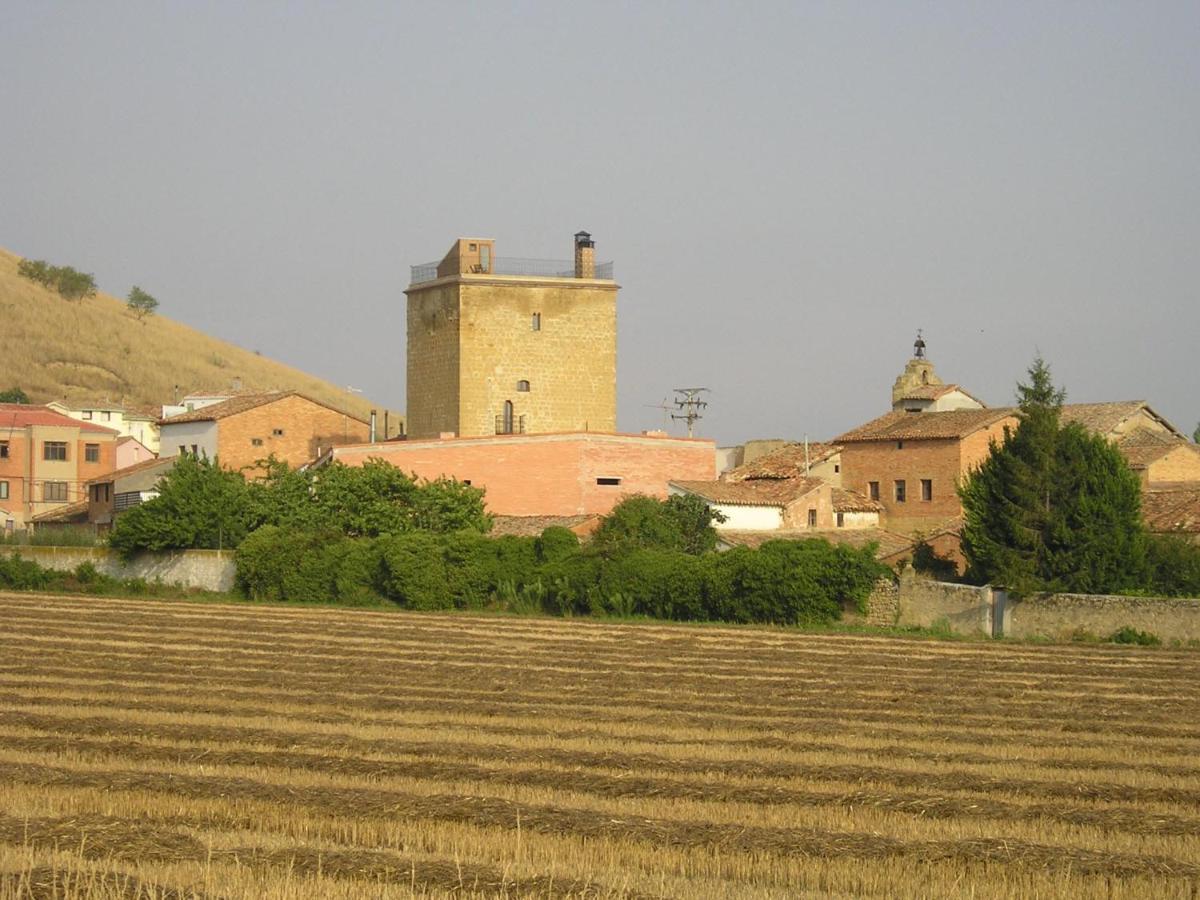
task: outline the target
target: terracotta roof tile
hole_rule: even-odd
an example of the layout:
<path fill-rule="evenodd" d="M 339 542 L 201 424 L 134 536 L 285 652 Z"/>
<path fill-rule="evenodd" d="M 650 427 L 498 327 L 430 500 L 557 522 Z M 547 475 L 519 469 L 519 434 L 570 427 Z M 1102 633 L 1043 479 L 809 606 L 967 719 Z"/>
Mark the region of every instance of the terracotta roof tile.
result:
<path fill-rule="evenodd" d="M 931 401 L 936 400 L 952 392 L 960 392 L 982 405 L 981 401 L 957 384 L 945 384 L 943 385 L 923 385 L 913 387 L 900 396 L 898 400 L 918 400 Z"/>
<path fill-rule="evenodd" d="M 1060 420 L 1064 424 L 1079 424 L 1092 433 L 1109 434 L 1124 421 L 1144 409 L 1148 409 L 1148 404 L 1144 401 L 1119 401 L 1111 402 L 1080 404 L 1063 404 Z"/>
<path fill-rule="evenodd" d="M 725 473 L 721 480 L 729 482 L 737 482 L 755 479 L 785 479 L 799 477 L 804 477 L 806 456 L 804 443 L 790 443 L 782 447 Z M 809 465 L 816 465 L 841 452 L 841 446 L 820 442 L 811 442 L 808 446 L 807 456 Z"/>
<path fill-rule="evenodd" d="M 1176 532 L 1195 535 L 1200 534 L 1200 484 L 1174 485 L 1164 490 L 1152 489 L 1144 493 L 1142 498 L 1143 516 L 1150 531 L 1160 533 Z"/>
<path fill-rule="evenodd" d="M 22 428 L 30 426 L 44 426 L 75 427 L 84 432 L 115 435 L 119 433 L 114 429 L 75 419 L 54 411 L 45 407 L 22 404 L 2 403 L 0 407 L 0 428 Z"/>
<path fill-rule="evenodd" d="M 176 464 L 178 457 L 157 457 L 152 459 L 145 460 L 91 479 L 86 483 L 89 485 L 111 483 L 150 470 L 161 468 L 164 473 Z"/>
<path fill-rule="evenodd" d="M 600 516 L 595 515 L 576 515 L 572 516 L 493 516 L 493 528 L 490 533 L 493 536 L 510 536 L 532 537 L 540 536 L 545 529 L 553 526 L 564 527 L 577 532 L 582 531 L 589 533 L 594 529 L 587 527 L 593 522 L 598 524 Z"/>
<path fill-rule="evenodd" d="M 834 486 L 832 490 L 832 504 L 834 512 L 884 512 L 885 508 L 880 502 L 872 500 L 868 497 L 860 493 Z"/>
<path fill-rule="evenodd" d="M 1154 432 L 1147 429 L 1138 429 L 1117 439 L 1116 446 L 1133 468 L 1144 468 L 1169 453 L 1181 447 L 1188 447 L 1194 452 L 1200 452 L 1195 445 L 1183 438 L 1173 434 Z"/>
<path fill-rule="evenodd" d="M 1012 409 L 980 409 L 931 412 L 891 412 L 846 433 L 835 439 L 837 443 L 902 440 L 943 439 L 959 439 L 1001 422 L 1015 414 Z"/>
<path fill-rule="evenodd" d="M 160 420 L 159 425 L 165 425 L 206 421 L 215 421 L 247 411 L 289 397 L 297 397 L 347 416 L 361 422 L 361 419 L 343 410 L 295 391 L 280 391 L 266 393 L 241 395 L 191 411 Z"/>
<path fill-rule="evenodd" d="M 783 507 L 797 499 L 823 486 L 826 482 L 816 478 L 791 478 L 787 479 L 762 479 L 734 482 L 712 481 L 671 481 L 671 485 L 715 503 L 735 505 Z"/>
<path fill-rule="evenodd" d="M 39 513 L 33 516 L 31 520 L 36 523 L 71 522 L 87 515 L 89 504 L 89 500 L 85 499 L 70 504 L 53 508 Z"/>
<path fill-rule="evenodd" d="M 912 540 L 900 534 L 879 528 L 851 529 L 836 529 L 783 530 L 765 531 L 718 531 L 719 540 L 727 546 L 744 546 L 755 549 L 770 541 L 779 540 L 798 541 L 812 539 L 824 539 L 835 544 L 845 544 L 859 549 L 872 542 L 878 545 L 876 555 L 879 559 L 901 552 L 912 545 Z"/>

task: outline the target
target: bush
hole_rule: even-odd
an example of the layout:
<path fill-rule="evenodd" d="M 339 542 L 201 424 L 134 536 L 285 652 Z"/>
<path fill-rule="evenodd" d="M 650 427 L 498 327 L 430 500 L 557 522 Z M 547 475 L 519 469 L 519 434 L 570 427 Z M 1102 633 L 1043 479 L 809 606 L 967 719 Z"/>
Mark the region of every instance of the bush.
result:
<path fill-rule="evenodd" d="M 1108 640 L 1113 643 L 1149 646 L 1158 646 L 1162 643 L 1158 637 L 1147 632 L 1137 630 L 1130 626 L 1124 626 L 1109 636 Z"/>
<path fill-rule="evenodd" d="M 579 551 L 580 544 L 579 537 L 569 529 L 561 526 L 552 526 L 545 529 L 535 542 L 537 563 L 545 563 L 558 561 Z"/>
<path fill-rule="evenodd" d="M 0 587 L 18 590 L 43 590 L 49 587 L 58 574 L 42 568 L 35 561 L 22 559 L 18 553 L 11 556 L 0 556 Z"/>
<path fill-rule="evenodd" d="M 406 608 L 422 610 L 446 609 L 454 607 L 441 544 L 436 536 L 423 532 L 412 533 L 380 539 L 381 585 L 387 598 Z"/>
<path fill-rule="evenodd" d="M 1147 579 L 1150 592 L 1164 596 L 1176 596 L 1200 598 L 1200 547 L 1177 535 L 1151 535 L 1147 547 L 1148 574 Z"/>

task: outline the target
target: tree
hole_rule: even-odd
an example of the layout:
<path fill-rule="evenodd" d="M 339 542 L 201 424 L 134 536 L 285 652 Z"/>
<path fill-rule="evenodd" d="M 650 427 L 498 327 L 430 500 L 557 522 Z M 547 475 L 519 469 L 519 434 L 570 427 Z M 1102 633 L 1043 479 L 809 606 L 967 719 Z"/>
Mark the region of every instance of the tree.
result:
<path fill-rule="evenodd" d="M 30 399 L 26 393 L 17 385 L 7 390 L 0 391 L 0 403 L 30 404 Z"/>
<path fill-rule="evenodd" d="M 95 296 L 97 292 L 97 286 L 93 275 L 80 272 L 70 267 L 55 267 L 55 284 L 58 292 L 64 299 L 77 301 Z"/>
<path fill-rule="evenodd" d="M 135 284 L 129 293 L 127 300 L 127 307 L 139 321 L 144 320 L 145 316 L 151 315 L 155 312 L 159 304 L 155 298 Z"/>
<path fill-rule="evenodd" d="M 1019 426 L 1000 445 L 993 442 L 991 455 L 959 488 L 964 510 L 962 545 L 970 579 L 998 584 L 1021 593 L 1038 590 L 1115 591 L 1140 588 L 1145 576 L 1146 542 L 1141 518 L 1139 482 L 1122 456 L 1110 443 L 1074 424 L 1063 427 L 1058 419 L 1065 393 L 1053 386 L 1048 366 L 1039 356 L 1029 370 L 1029 384 L 1018 384 Z"/>
<path fill-rule="evenodd" d="M 258 523 L 245 480 L 240 474 L 221 469 L 216 461 L 184 453 L 159 483 L 157 497 L 120 515 L 116 520 L 108 543 L 123 556 L 130 557 L 141 551 L 155 551 L 179 549 L 215 549 L 236 547 Z"/>
<path fill-rule="evenodd" d="M 701 498 L 693 496 L 673 496 L 664 501 L 645 495 L 632 495 L 621 502 L 603 519 L 594 536 L 593 543 L 597 550 L 607 556 L 614 556 L 640 549 L 677 550 L 696 555 L 715 549 L 717 537 L 712 523 L 724 521 L 724 516 L 710 509 Z"/>
<path fill-rule="evenodd" d="M 1193 433 L 1193 442 L 1200 444 L 1200 423 L 1198 423 L 1194 432 Z"/>

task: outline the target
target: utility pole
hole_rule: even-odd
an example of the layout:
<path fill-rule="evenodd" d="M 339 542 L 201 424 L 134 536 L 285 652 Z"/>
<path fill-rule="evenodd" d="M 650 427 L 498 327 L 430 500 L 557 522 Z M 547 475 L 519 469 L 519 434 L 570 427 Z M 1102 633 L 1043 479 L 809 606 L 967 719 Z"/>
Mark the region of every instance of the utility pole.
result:
<path fill-rule="evenodd" d="M 670 414 L 673 420 L 683 420 L 687 422 L 688 438 L 694 437 L 694 423 L 702 417 L 702 410 L 706 408 L 709 403 L 699 398 L 702 393 L 711 393 L 708 388 L 699 387 L 695 388 L 678 388 L 673 391 L 678 395 L 673 404 L 682 412 Z"/>

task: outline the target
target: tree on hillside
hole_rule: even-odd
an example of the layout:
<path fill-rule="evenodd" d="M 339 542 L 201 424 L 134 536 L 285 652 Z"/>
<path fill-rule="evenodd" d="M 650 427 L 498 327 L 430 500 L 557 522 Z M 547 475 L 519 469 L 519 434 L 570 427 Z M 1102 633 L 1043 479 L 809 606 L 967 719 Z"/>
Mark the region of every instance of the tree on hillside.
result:
<path fill-rule="evenodd" d="M 1194 442 L 1200 444 L 1200 423 L 1198 423 L 1192 437 Z"/>
<path fill-rule="evenodd" d="M 7 390 L 0 391 L 0 403 L 30 404 L 30 397 L 19 387 L 15 386 Z"/>
<path fill-rule="evenodd" d="M 129 293 L 127 300 L 127 307 L 139 321 L 144 320 L 145 317 L 154 313 L 159 305 L 158 300 L 135 284 Z"/>
<path fill-rule="evenodd" d="M 1018 385 L 1019 425 L 1001 444 L 993 443 L 991 455 L 959 488 L 964 510 L 962 549 L 968 561 L 968 578 L 998 584 L 1019 592 L 1042 590 L 1117 591 L 1140 588 L 1145 576 L 1146 540 L 1141 518 L 1139 482 L 1122 456 L 1109 442 L 1075 424 L 1062 427 L 1059 416 L 1065 393 L 1053 385 L 1048 366 L 1039 356 L 1029 370 L 1029 383 Z"/>
<path fill-rule="evenodd" d="M 54 266 L 43 260 L 33 260 L 23 259 L 18 265 L 18 274 L 23 277 L 56 291 L 64 298 L 70 300 L 80 300 L 94 296 L 97 292 L 97 286 L 93 274 L 80 272 L 69 266 Z"/>

